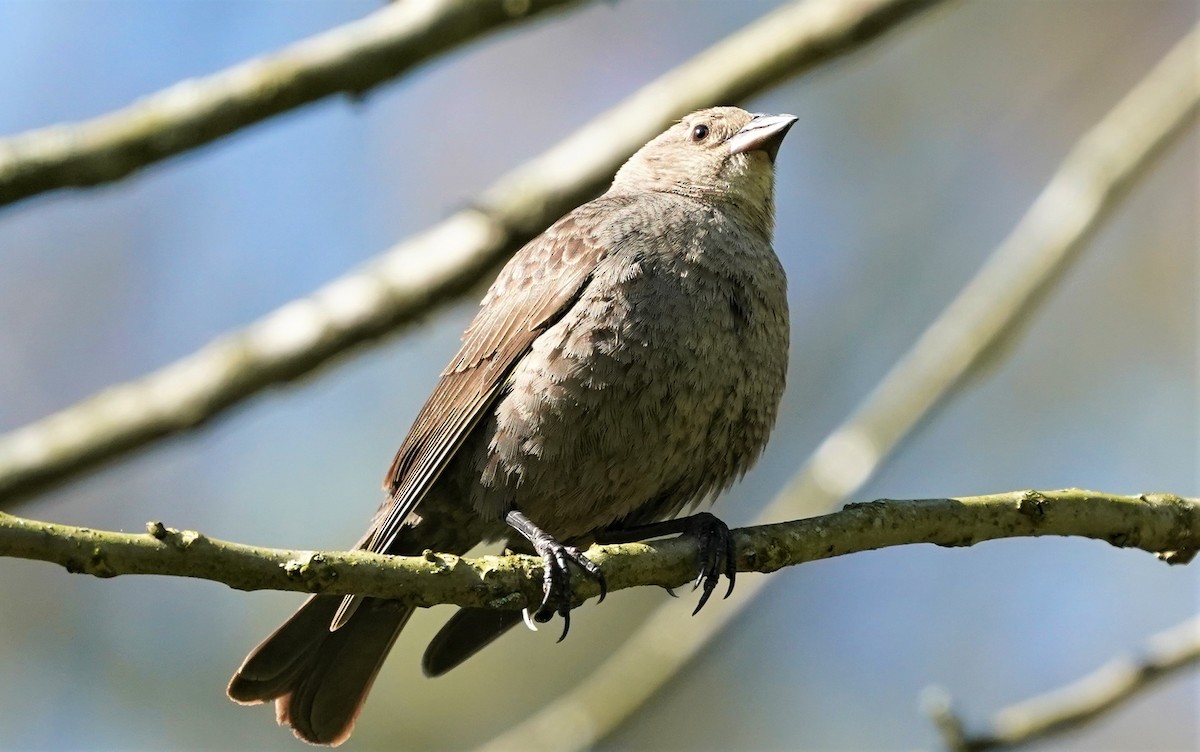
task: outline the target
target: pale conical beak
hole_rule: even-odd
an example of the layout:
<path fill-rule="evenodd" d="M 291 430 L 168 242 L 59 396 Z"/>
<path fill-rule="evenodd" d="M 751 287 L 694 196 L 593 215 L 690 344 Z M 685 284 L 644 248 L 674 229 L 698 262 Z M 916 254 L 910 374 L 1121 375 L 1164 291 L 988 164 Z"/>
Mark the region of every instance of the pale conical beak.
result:
<path fill-rule="evenodd" d="M 764 151 L 773 163 L 783 139 L 798 117 L 788 114 L 770 115 L 756 114 L 750 122 L 727 140 L 732 154 L 736 154 L 754 151 Z"/>

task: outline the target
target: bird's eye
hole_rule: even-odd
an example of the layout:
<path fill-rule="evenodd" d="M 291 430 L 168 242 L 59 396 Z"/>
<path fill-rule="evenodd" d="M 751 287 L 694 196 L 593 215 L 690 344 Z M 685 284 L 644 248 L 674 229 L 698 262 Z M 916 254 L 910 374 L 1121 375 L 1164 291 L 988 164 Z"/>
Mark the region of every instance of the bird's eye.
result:
<path fill-rule="evenodd" d="M 701 124 L 694 127 L 691 133 L 691 137 L 693 141 L 698 142 L 703 141 L 709 134 L 709 129 L 707 125 Z"/>

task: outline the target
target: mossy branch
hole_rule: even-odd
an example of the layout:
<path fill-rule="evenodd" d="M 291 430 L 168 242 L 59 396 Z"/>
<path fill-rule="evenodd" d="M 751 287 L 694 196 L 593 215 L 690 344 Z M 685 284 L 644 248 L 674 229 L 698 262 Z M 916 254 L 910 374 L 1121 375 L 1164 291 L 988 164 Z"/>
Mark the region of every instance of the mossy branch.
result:
<path fill-rule="evenodd" d="M 150 574 L 208 579 L 241 590 L 267 589 L 338 594 L 353 593 L 391 598 L 416 606 L 447 604 L 517 609 L 541 600 L 542 564 L 539 558 L 521 555 L 466 558 L 430 552 L 423 556 L 393 557 L 362 552 L 320 552 L 262 548 L 213 539 L 195 532 L 174 530 L 153 521 L 142 534 L 111 532 L 28 520 L 0 513 L 0 555 L 58 563 L 69 571 L 103 577 Z M 1046 492 L 1025 491 L 973 497 L 897 501 L 883 500 L 851 505 L 839 512 L 809 519 L 736 529 L 739 572 L 770 572 L 805 562 L 898 545 L 921 543 L 958 547 L 1003 537 L 1080 536 L 1153 553 L 1169 563 L 1187 563 L 1200 547 L 1200 501 L 1164 494 L 1120 496 L 1072 489 Z M 697 570 L 694 541 L 679 538 L 646 543 L 594 546 L 586 554 L 604 569 L 610 590 L 649 585 L 676 588 L 694 579 Z M 580 576 L 574 582 L 577 603 L 598 595 L 595 583 Z"/>

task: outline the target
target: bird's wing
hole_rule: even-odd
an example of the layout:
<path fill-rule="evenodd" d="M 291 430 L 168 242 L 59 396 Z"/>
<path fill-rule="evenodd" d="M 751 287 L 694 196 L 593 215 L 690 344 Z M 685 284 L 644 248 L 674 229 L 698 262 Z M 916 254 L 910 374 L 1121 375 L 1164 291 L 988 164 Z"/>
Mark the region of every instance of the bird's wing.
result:
<path fill-rule="evenodd" d="M 520 250 L 492 285 L 471 325 L 464 334 L 462 347 L 445 371 L 415 421 L 386 475 L 384 486 L 390 497 L 380 510 L 363 547 L 374 552 L 387 552 L 406 517 L 412 512 L 501 391 L 508 373 L 540 334 L 558 320 L 578 295 L 607 251 L 594 232 L 603 224 L 604 215 L 614 208 L 611 200 L 600 199 L 576 209 Z"/>

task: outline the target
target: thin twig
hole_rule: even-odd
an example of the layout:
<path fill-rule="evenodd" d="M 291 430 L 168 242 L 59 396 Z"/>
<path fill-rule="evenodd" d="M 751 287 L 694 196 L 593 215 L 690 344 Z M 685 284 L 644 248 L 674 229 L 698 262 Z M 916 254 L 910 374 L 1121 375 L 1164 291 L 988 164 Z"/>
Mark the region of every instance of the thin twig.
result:
<path fill-rule="evenodd" d="M 115 386 L 62 411 L 0 437 L 0 505 L 68 479 L 159 438 L 192 429 L 269 386 L 300 377 L 352 347 L 401 328 L 467 291 L 505 258 L 572 207 L 596 194 L 629 155 L 681 114 L 709 104 L 739 100 L 839 54 L 856 48 L 938 0 L 861 0 L 851 3 L 820 0 L 778 10 L 658 79 L 533 161 L 504 177 L 484 193 L 475 209 L 465 210 L 382 255 L 361 270 L 335 280 L 308 297 L 291 302 L 244 329 L 226 335 L 189 356 L 143 378 Z"/>
<path fill-rule="evenodd" d="M 432 58 L 486 34 L 555 9 L 577 4 L 577 0 L 409 0 L 393 3 L 360 20 L 329 30 L 269 55 L 257 58 L 207 77 L 182 81 L 125 108 L 88 121 L 44 128 L 0 140 L 0 206 L 57 188 L 90 186 L 114 181 L 163 159 L 210 142 L 268 118 L 334 94 L 358 96 Z"/>
<path fill-rule="evenodd" d="M 1137 178 L 1146 172 L 1156 155 L 1193 120 L 1200 105 L 1200 78 L 1195 75 L 1195 61 L 1200 55 L 1198 32 L 1192 31 L 1125 98 L 1078 142 L 1037 200 L 972 281 L 959 294 L 849 418 L 824 441 L 813 456 L 755 521 L 760 522 L 826 513 L 869 481 L 900 441 L 990 355 L 1021 320 L 1031 316 L 1050 287 L 1066 272 L 1078 251 Z M 744 609 L 766 584 L 765 577 L 739 585 L 743 597 L 702 621 L 688 619 L 676 609 L 660 608 L 610 657 L 571 690 L 485 745 L 486 750 L 582 750 L 606 736 L 646 701 Z"/>
<path fill-rule="evenodd" d="M 29 520 L 0 513 L 0 555 L 58 563 L 71 572 L 107 577 L 131 574 L 169 575 L 214 580 L 242 590 L 268 589 L 339 594 L 357 593 L 397 599 L 419 607 L 444 604 L 520 609 L 542 598 L 543 562 L 534 556 L 464 558 L 434 553 L 411 557 L 393 557 L 362 552 L 315 552 L 260 548 L 216 540 L 192 531 L 177 531 L 153 521 L 144 534 L 101 531 Z M 1165 494 L 1121 496 L 1071 489 L 1045 492 L 1019 492 L 952 499 L 884 500 L 854 505 L 827 516 L 735 530 L 739 571 L 768 573 L 796 564 L 891 546 L 921 543 L 958 547 L 1001 538 L 1073 535 L 1149 551 L 1169 561 L 1184 561 L 1200 547 L 1200 501 Z M 692 540 L 678 538 L 656 542 L 592 547 L 587 556 L 604 569 L 609 591 L 644 585 L 678 587 L 695 578 L 695 548 Z M 576 603 L 598 595 L 597 585 L 588 578 L 574 578 Z"/>
<path fill-rule="evenodd" d="M 1050 692 L 1030 698 L 1000 711 L 994 717 L 990 729 L 978 734 L 967 733 L 961 720 L 953 711 L 948 698 L 941 698 L 928 709 L 942 733 L 947 748 L 953 752 L 976 752 L 1025 745 L 1078 727 L 1130 700 L 1169 677 L 1200 663 L 1200 615 L 1152 637 L 1138 655 L 1117 658 L 1077 681 Z"/>

